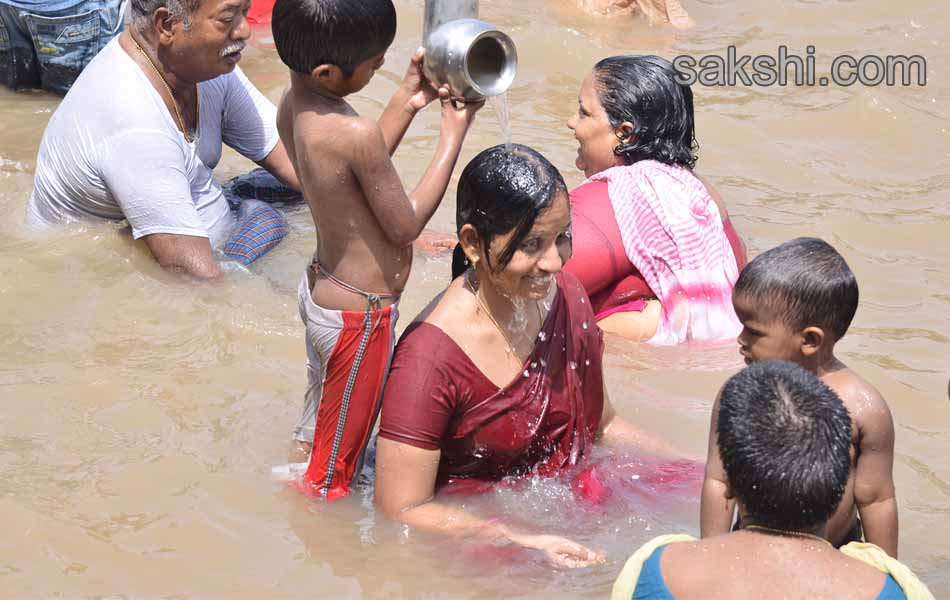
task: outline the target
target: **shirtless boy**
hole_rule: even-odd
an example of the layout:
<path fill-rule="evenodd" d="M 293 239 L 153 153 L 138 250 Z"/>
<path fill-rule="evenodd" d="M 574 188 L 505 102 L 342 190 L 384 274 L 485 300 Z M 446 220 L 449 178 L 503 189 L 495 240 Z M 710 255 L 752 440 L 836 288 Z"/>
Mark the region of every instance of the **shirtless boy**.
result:
<path fill-rule="evenodd" d="M 891 413 L 879 392 L 834 356 L 834 345 L 846 333 L 858 306 L 858 287 L 854 275 L 841 255 L 829 244 L 817 238 L 797 238 L 759 255 L 742 270 L 733 291 L 733 305 L 744 328 L 737 339 L 746 364 L 767 360 L 787 360 L 810 370 L 839 395 L 852 418 L 851 473 L 842 502 L 828 524 L 827 536 L 837 547 L 863 537 L 895 557 L 898 549 L 898 515 L 892 474 L 895 436 Z M 728 532 L 733 522 L 735 501 L 730 497 L 716 441 L 719 405 L 717 400 L 712 413 L 707 464 L 701 503 L 701 531 L 704 538 Z"/>
<path fill-rule="evenodd" d="M 273 10 L 272 31 L 279 56 L 291 71 L 291 83 L 280 103 L 277 120 L 280 136 L 294 165 L 318 233 L 317 252 L 299 287 L 299 309 L 307 330 L 308 378 L 304 412 L 294 434 L 303 459 L 310 455 L 303 486 L 310 492 L 331 499 L 347 495 L 358 473 L 379 408 L 379 400 L 394 345 L 398 300 L 410 273 L 412 245 L 437 208 L 446 189 L 466 133 L 480 104 L 456 104 L 446 89 L 434 90 L 422 73 L 423 51 L 417 51 L 401 84 L 378 121 L 358 115 L 343 97 L 361 90 L 384 63 L 384 54 L 396 35 L 396 12 L 391 0 L 277 0 Z M 415 190 L 407 194 L 390 159 L 416 113 L 438 97 L 442 104 L 441 135 L 434 157 Z"/>

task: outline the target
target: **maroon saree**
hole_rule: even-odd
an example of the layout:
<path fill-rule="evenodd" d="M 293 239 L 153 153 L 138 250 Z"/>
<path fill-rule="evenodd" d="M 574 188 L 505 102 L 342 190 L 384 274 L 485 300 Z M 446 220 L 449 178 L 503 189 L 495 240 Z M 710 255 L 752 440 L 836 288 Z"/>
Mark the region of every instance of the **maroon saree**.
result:
<path fill-rule="evenodd" d="M 414 322 L 406 331 L 396 349 L 384 395 L 379 436 L 421 448 L 441 451 L 437 488 L 474 491 L 506 477 L 533 474 L 548 476 L 583 463 L 590 453 L 603 411 L 602 334 L 596 324 L 584 289 L 573 276 L 562 272 L 556 278 L 557 294 L 534 347 L 520 374 L 500 390 L 476 367 L 460 347 L 435 325 Z"/>

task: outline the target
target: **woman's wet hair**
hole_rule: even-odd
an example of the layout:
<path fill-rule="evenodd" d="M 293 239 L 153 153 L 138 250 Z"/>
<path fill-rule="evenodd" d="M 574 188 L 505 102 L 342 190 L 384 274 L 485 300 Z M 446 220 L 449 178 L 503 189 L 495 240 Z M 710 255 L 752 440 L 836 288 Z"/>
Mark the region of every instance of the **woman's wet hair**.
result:
<path fill-rule="evenodd" d="M 624 156 L 629 165 L 645 159 L 693 168 L 697 160 L 692 89 L 677 80 L 677 73 L 670 62 L 657 56 L 628 55 L 605 58 L 595 65 L 593 72 L 598 97 L 612 126 L 617 129 L 626 121 L 634 125 L 633 138 L 630 143 L 619 145 L 616 152 Z"/>
<path fill-rule="evenodd" d="M 351 76 L 359 64 L 385 51 L 393 42 L 396 31 L 396 10 L 391 0 L 276 0 L 272 14 L 272 33 L 278 54 L 283 62 L 293 71 L 308 75 L 320 64 L 332 64 L 340 68 L 347 77 Z"/>
<path fill-rule="evenodd" d="M 550 207 L 560 194 L 567 196 L 567 188 L 561 173 L 546 158 L 532 148 L 518 144 L 502 145 L 486 149 L 473 158 L 464 169 L 458 183 L 456 202 L 456 214 L 457 232 L 468 223 L 475 228 L 484 247 L 486 264 L 492 270 L 499 271 L 505 268 L 522 242 L 530 232 L 539 213 Z M 456 278 L 466 270 L 469 264 L 459 244 L 453 256 L 452 277 Z M 514 232 L 512 239 L 496 258 L 490 257 L 490 245 L 494 237 Z"/>
<path fill-rule="evenodd" d="M 740 274 L 733 291 L 733 297 L 742 296 L 774 315 L 795 332 L 813 326 L 820 327 L 836 341 L 845 335 L 855 315 L 859 301 L 859 291 L 856 278 L 844 258 L 828 243 L 818 238 L 800 237 L 784 243 L 761 254 L 747 264 Z"/>
<path fill-rule="evenodd" d="M 793 530 L 809 530 L 824 524 L 835 512 L 845 492 L 850 470 L 851 419 L 839 397 L 812 373 L 794 364 L 781 361 L 766 361 L 749 366 L 728 380 L 720 392 L 717 437 L 720 455 L 732 493 L 745 507 L 749 522 L 773 528 Z"/>

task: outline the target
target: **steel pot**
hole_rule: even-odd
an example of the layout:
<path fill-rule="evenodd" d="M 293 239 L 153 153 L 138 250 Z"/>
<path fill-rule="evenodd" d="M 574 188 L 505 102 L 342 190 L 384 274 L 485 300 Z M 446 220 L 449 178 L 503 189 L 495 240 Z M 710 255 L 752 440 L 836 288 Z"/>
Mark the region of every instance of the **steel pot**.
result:
<path fill-rule="evenodd" d="M 424 63 L 425 75 L 436 85 L 448 85 L 453 96 L 467 100 L 478 100 L 490 96 L 497 96 L 507 91 L 514 79 L 517 69 L 517 53 L 514 43 L 509 36 L 488 23 L 474 18 L 462 18 L 445 22 L 427 34 L 425 41 L 426 53 Z"/>

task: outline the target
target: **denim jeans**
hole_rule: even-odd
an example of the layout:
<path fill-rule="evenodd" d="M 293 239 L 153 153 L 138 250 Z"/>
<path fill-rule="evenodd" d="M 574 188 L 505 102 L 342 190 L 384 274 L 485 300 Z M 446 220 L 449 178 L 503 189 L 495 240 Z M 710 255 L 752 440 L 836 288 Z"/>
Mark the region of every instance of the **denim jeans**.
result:
<path fill-rule="evenodd" d="M 123 29 L 125 8 L 128 0 L 80 0 L 74 7 L 52 11 L 20 8 L 0 1 L 0 82 L 11 89 L 42 88 L 65 94 L 86 65 L 109 41 Z"/>

